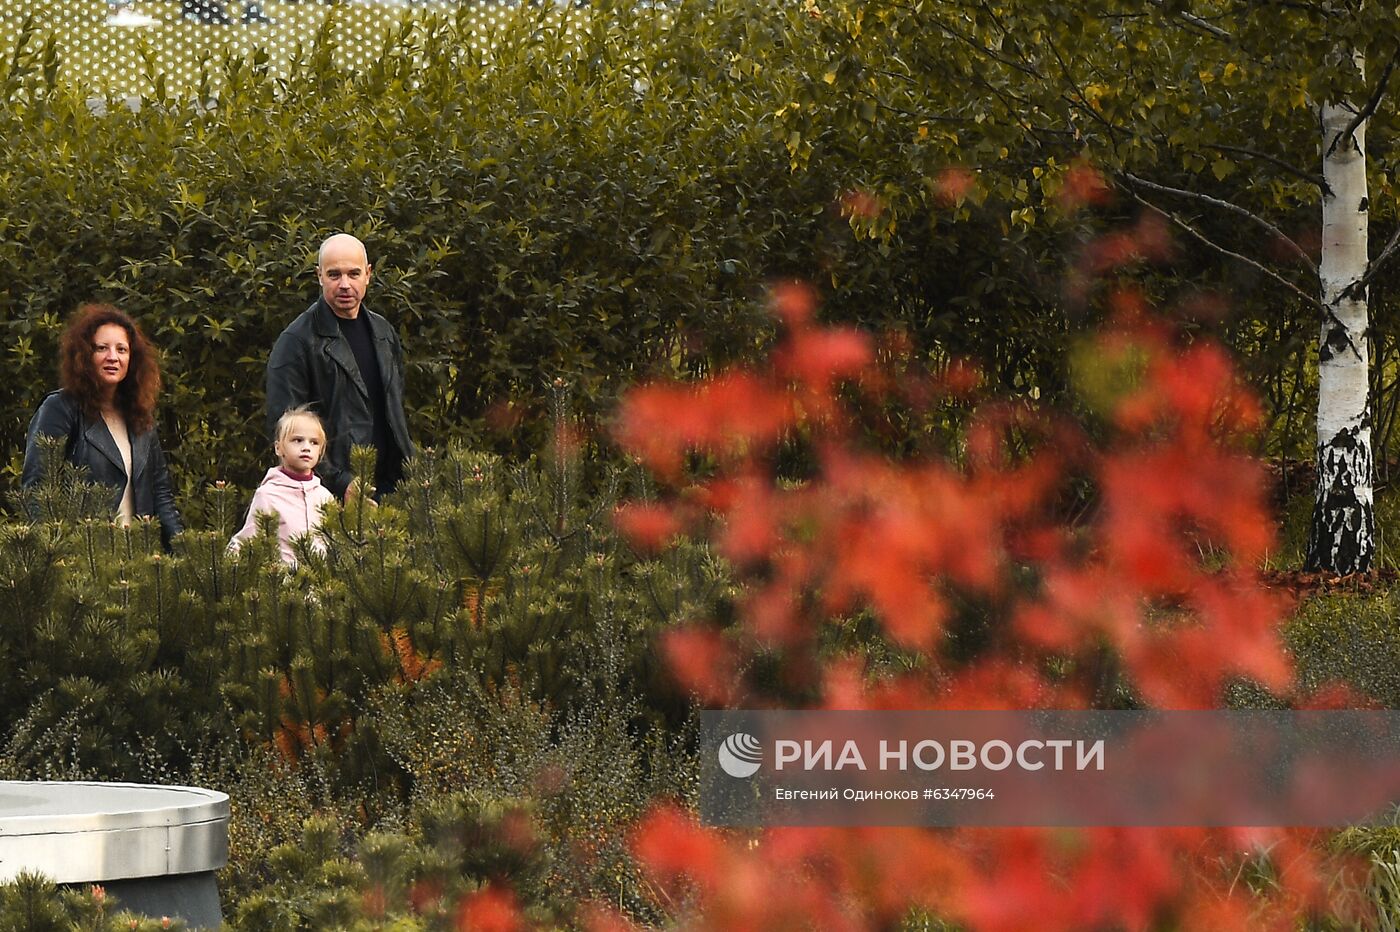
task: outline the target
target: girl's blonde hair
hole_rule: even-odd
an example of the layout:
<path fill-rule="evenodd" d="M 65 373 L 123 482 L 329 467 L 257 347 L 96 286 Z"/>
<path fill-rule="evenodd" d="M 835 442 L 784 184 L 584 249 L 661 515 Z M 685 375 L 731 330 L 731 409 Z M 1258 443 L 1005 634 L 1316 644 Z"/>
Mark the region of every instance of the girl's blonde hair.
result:
<path fill-rule="evenodd" d="M 285 441 L 291 433 L 293 422 L 298 418 L 307 418 L 314 422 L 320 434 L 320 437 L 323 447 L 327 441 L 327 437 L 323 422 L 319 415 L 307 405 L 303 404 L 287 409 L 278 420 L 276 426 L 276 442 L 279 444 Z"/>

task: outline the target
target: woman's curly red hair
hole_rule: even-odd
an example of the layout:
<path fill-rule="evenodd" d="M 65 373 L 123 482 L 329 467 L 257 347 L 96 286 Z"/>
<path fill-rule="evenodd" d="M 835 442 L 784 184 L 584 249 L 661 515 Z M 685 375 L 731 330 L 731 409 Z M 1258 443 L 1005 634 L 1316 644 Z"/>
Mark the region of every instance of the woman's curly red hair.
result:
<path fill-rule="evenodd" d="M 60 343 L 60 387 L 76 400 L 86 416 L 95 419 L 101 416 L 100 401 L 102 392 L 93 359 L 95 333 L 101 326 L 112 324 L 122 327 L 127 333 L 130 351 L 127 375 L 116 389 L 115 404 L 130 430 L 137 434 L 150 430 L 154 422 L 154 412 L 161 385 L 159 366 L 154 350 L 135 321 L 114 306 L 96 303 L 87 303 L 78 307 L 67 324 Z"/>

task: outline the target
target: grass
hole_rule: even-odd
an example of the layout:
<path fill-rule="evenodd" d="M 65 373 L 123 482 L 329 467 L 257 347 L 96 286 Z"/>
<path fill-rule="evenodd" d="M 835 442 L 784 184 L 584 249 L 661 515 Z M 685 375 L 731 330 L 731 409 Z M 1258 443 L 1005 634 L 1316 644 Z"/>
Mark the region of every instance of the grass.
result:
<path fill-rule="evenodd" d="M 376 58 L 388 30 L 406 17 L 423 17 L 433 13 L 455 15 L 459 4 L 438 0 L 407 7 L 403 2 L 327 4 L 313 0 L 292 3 L 263 0 L 262 10 L 276 21 L 271 25 L 243 25 L 236 21 L 244 9 L 244 0 L 226 0 L 233 25 L 209 25 L 182 18 L 179 0 L 135 0 L 135 11 L 155 19 L 156 24 L 144 27 L 117 26 L 107 22 L 112 9 L 106 0 L 0 0 L 0 50 L 8 59 L 29 15 L 41 35 L 52 34 L 57 43 L 61 80 L 80 86 L 99 97 L 141 96 L 152 92 L 155 75 L 163 75 L 168 89 L 195 88 L 202 68 L 216 65 L 231 54 L 246 58 L 260 49 L 268 53 L 271 71 L 281 74 L 299 47 L 308 47 L 329 16 L 340 65 L 360 68 Z M 463 14 L 485 43 L 488 32 L 514 13 L 511 7 L 488 0 L 465 0 Z"/>
<path fill-rule="evenodd" d="M 1311 488 L 1289 497 L 1278 515 L 1278 539 L 1276 548 L 1264 561 L 1263 568 L 1271 570 L 1297 569 L 1303 566 L 1313 506 L 1313 497 Z M 1388 485 L 1375 489 L 1374 498 L 1378 542 L 1375 566 L 1381 570 L 1396 570 L 1400 567 L 1400 537 L 1400 485 Z"/>

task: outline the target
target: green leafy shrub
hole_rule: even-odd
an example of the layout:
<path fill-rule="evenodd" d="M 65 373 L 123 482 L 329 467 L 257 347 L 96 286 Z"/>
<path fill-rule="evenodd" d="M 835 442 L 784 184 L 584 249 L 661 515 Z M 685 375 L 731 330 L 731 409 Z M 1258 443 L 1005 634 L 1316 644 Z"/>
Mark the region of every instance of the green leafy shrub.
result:
<path fill-rule="evenodd" d="M 121 105 L 94 114 L 85 93 L 56 78 L 67 50 L 30 35 L 0 68 L 0 86 L 11 89 L 0 123 L 8 170 L 0 174 L 0 327 L 12 376 L 0 390 L 0 435 L 15 473 L 23 426 L 54 379 L 56 342 L 63 318 L 83 299 L 108 298 L 138 317 L 163 352 L 166 381 L 159 418 L 185 510 L 203 508 L 198 490 L 216 479 L 251 485 L 266 454 L 261 410 L 264 357 L 279 332 L 315 296 L 314 251 L 321 236 L 346 229 L 367 241 L 376 273 L 367 301 L 400 327 L 408 358 L 407 404 L 418 441 L 441 447 L 454 437 L 518 456 L 536 448 L 549 423 L 549 385 L 562 376 L 589 424 L 606 413 L 620 388 L 653 374 L 701 374 L 751 354 L 771 329 L 753 310 L 762 286 L 773 277 L 802 275 L 830 290 L 827 314 L 890 330 L 931 370 L 964 355 L 982 360 L 994 381 L 1016 392 L 1054 396 L 1063 389 L 1067 333 L 1082 323 L 1041 287 L 1040 259 L 1062 248 L 1063 225 L 1006 231 L 999 196 L 951 208 L 937 192 L 938 150 L 905 140 L 911 126 L 850 118 L 851 100 L 832 99 L 821 25 L 791 3 L 670 4 L 664 12 L 603 3 L 565 31 L 546 12 L 523 5 L 480 54 L 463 18 L 420 14 L 391 29 L 365 69 L 355 73 L 338 65 L 337 30 L 328 26 L 286 62 L 258 54 L 208 58 L 199 86 L 150 89 L 135 112 Z M 849 195 L 877 183 L 923 193 L 922 207 L 875 231 L 853 211 Z M 793 145 L 818 154 L 795 161 Z"/>
<path fill-rule="evenodd" d="M 454 445 L 419 456 L 400 490 L 372 508 L 363 500 L 327 508 L 324 551 L 302 546 L 295 571 L 280 563 L 272 522 L 234 554 L 226 546 L 247 498 L 228 484 L 209 490 L 211 528 L 188 530 L 167 555 L 150 521 L 125 529 L 85 514 L 79 478 L 57 468 L 33 494 L 46 508 L 38 524 L 0 524 L 0 661 L 8 675 L 0 685 L 1 772 L 8 776 L 189 782 L 221 788 L 231 795 L 230 864 L 221 882 L 242 928 L 319 928 L 379 922 L 398 910 L 421 914 L 411 891 L 427 877 L 444 905 L 506 877 L 526 908 L 549 920 L 599 897 L 651 915 L 625 838 L 649 798 L 693 796 L 687 743 L 691 700 L 664 682 L 652 650 L 655 633 L 735 596 L 727 570 L 704 546 L 681 542 L 662 556 L 641 557 L 612 531 L 611 514 L 627 476 L 597 471 L 563 440 L 544 456 L 512 468 L 498 457 Z M 532 841 L 525 853 L 450 842 L 527 809 Z M 359 469 L 373 469 L 365 450 L 355 451 Z"/>
<path fill-rule="evenodd" d="M 620 683 L 619 645 L 604 640 L 595 659 L 603 683 L 588 686 L 564 712 L 525 697 L 514 685 L 484 688 L 472 675 L 438 679 L 418 699 L 418 708 L 434 710 L 431 715 L 421 713 L 398 692 L 387 690 L 374 698 L 370 713 L 390 755 L 409 775 L 420 807 L 464 790 L 532 800 L 539 844 L 547 856 L 540 876 L 521 889 L 536 899 L 548 897 L 560 904 L 579 904 L 595 898 L 620 903 L 637 916 L 653 914 L 625 840 L 651 798 L 695 799 L 697 772 L 690 752 L 691 726 L 670 730 L 651 727 L 651 715 Z"/>
<path fill-rule="evenodd" d="M 168 767 L 181 772 L 234 737 L 280 755 L 291 766 L 321 768 L 330 782 L 406 800 L 413 776 L 386 749 L 389 739 L 367 711 L 388 692 L 417 709 L 420 692 L 440 676 L 471 676 L 482 690 L 517 689 L 555 714 L 568 714 L 606 688 L 619 696 L 644 696 L 646 715 L 684 719 L 687 701 L 662 682 L 652 650 L 652 633 L 733 594 L 724 567 L 701 546 L 679 547 L 662 562 L 641 559 L 611 530 L 610 513 L 623 477 L 613 476 L 602 493 L 586 493 L 582 467 L 567 449 L 512 471 L 496 457 L 455 446 L 417 458 L 400 490 L 375 509 L 361 502 L 327 508 L 324 552 L 302 547 L 300 567 L 290 573 L 278 557 L 271 526 L 236 554 L 227 550 L 228 534 L 246 500 L 229 485 L 212 489 L 209 511 L 219 526 L 182 534 L 173 554 L 162 553 L 155 525 L 145 520 L 126 530 L 82 514 L 81 498 L 57 495 L 61 469 L 36 494 L 61 511 L 39 524 L 0 526 L 0 605 L 5 679 L 0 685 L 7 768 L 26 775 L 134 777 Z M 662 574 L 670 580 L 666 599 L 659 599 L 656 584 Z"/>
<path fill-rule="evenodd" d="M 218 478 L 251 484 L 266 456 L 261 410 L 264 357 L 280 330 L 315 297 L 314 252 L 321 237 L 345 229 L 367 241 L 377 274 L 367 302 L 402 328 L 409 359 L 408 401 L 416 434 L 431 443 L 484 433 L 488 413 L 511 424 L 512 411 L 547 413 L 547 386 L 557 376 L 577 386 L 579 404 L 590 417 L 601 412 L 619 387 L 645 373 L 702 367 L 746 348 L 759 330 L 746 299 L 763 275 L 795 253 L 798 213 L 784 192 L 785 165 L 760 156 L 770 146 L 765 85 L 710 79 L 714 65 L 697 32 L 739 52 L 746 41 L 737 29 L 694 12 L 667 29 L 650 17 L 598 18 L 591 29 L 565 34 L 524 11 L 500 37 L 490 62 L 463 48 L 457 21 L 435 16 L 394 29 L 371 68 L 356 76 L 337 68 L 330 29 L 278 79 L 260 57 L 212 63 L 221 87 L 213 108 L 200 95 L 145 98 L 137 114 L 122 106 L 96 116 L 82 91 L 44 81 L 40 67 L 0 117 L 8 170 L 0 174 L 0 259 L 14 271 L 0 286 L 0 318 L 11 376 L 0 396 L 0 442 L 16 452 L 24 424 L 54 380 L 61 320 L 80 300 L 109 298 L 137 317 L 164 354 L 162 427 L 188 510 L 199 507 L 193 491 Z M 711 152 L 745 153 L 743 171 L 711 166 Z M 510 438 L 527 451 L 544 435 L 541 429 Z M 16 60 L 53 54 L 35 38 Z"/>
<path fill-rule="evenodd" d="M 530 876 L 539 874 L 543 862 L 533 839 L 528 805 L 516 800 L 461 794 L 439 800 L 421 813 L 408 833 L 372 832 L 347 847 L 338 824 L 322 817 L 308 820 L 300 837 L 268 852 L 269 884 L 241 900 L 229 926 L 236 930 L 398 929 L 445 930 L 458 928 L 455 904 L 467 895 L 507 876 L 530 888 Z M 526 915 L 539 923 L 558 918 L 548 905 L 530 905 Z"/>
<path fill-rule="evenodd" d="M 176 919 L 146 917 L 122 910 L 116 897 L 107 893 L 100 884 L 77 889 L 59 887 L 41 877 L 25 873 L 8 883 L 0 884 L 0 928 L 33 932 L 152 932 L 156 930 L 184 930 L 185 923 Z"/>

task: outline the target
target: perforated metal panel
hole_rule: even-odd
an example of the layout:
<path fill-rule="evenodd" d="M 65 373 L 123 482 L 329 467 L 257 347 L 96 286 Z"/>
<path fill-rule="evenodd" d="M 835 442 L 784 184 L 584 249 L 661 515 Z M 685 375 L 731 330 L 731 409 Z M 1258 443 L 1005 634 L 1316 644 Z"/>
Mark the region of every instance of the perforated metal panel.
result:
<path fill-rule="evenodd" d="M 51 34 L 57 40 L 62 79 L 79 85 L 99 96 L 135 97 L 150 93 L 158 76 L 163 76 L 168 91 L 197 87 L 202 70 L 216 78 L 220 63 L 230 55 L 248 58 L 263 50 L 273 73 L 281 73 L 290 58 L 310 46 L 329 19 L 338 62 L 349 68 L 363 68 L 381 53 L 386 34 L 406 17 L 449 16 L 466 27 L 463 32 L 469 42 L 486 47 L 492 30 L 515 12 L 515 4 L 493 0 L 382 0 L 374 2 L 303 0 L 0 0 L 0 50 L 9 55 L 29 24 L 31 43 Z M 547 7 L 561 10 L 568 6 L 545 0 Z"/>

